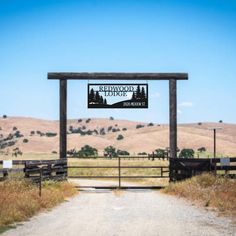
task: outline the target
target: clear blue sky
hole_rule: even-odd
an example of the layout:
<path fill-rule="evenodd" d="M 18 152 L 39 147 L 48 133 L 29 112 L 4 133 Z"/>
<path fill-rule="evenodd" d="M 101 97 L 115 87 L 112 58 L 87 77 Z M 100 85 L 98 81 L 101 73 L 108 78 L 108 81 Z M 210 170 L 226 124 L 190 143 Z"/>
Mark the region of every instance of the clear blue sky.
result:
<path fill-rule="evenodd" d="M 47 72 L 79 72 L 83 71 L 94 72 L 189 72 L 189 81 L 178 82 L 178 122 L 218 121 L 221 119 L 225 122 L 236 123 L 236 111 L 235 107 L 236 95 L 236 1 L 221 0 L 177 1 L 151 1 L 147 0 L 139 1 L 94 1 L 90 0 L 78 1 L 69 0 L 65 1 L 45 0 L 38 1 L 22 0 L 0 0 L 0 113 L 12 116 L 29 116 L 50 119 L 58 119 L 58 81 L 47 81 Z M 113 116 L 117 118 L 164 123 L 168 122 L 168 85 L 166 81 L 156 82 L 149 82 L 149 92 L 150 106 L 148 110 L 87 110 L 87 81 L 80 82 L 72 80 L 69 84 L 68 118 L 91 117 L 106 117 Z"/>

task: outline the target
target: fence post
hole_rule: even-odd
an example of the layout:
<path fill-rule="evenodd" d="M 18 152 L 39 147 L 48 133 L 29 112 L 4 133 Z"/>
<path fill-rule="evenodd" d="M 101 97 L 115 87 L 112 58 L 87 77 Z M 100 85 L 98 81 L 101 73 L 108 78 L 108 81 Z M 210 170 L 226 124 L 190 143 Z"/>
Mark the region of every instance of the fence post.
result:
<path fill-rule="evenodd" d="M 119 179 L 119 188 L 121 188 L 121 165 L 120 156 L 118 156 L 118 167 L 119 177 L 118 175 Z"/>
<path fill-rule="evenodd" d="M 40 169 L 40 174 L 39 187 L 39 195 L 41 198 L 42 192 L 42 166 Z"/>

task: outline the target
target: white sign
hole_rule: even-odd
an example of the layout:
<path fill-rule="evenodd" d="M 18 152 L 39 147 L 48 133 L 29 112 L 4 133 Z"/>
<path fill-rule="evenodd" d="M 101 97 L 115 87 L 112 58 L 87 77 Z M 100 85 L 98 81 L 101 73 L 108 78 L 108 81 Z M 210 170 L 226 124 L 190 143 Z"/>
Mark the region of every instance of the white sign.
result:
<path fill-rule="evenodd" d="M 228 158 L 221 158 L 220 160 L 221 166 L 230 166 L 230 159 Z"/>
<path fill-rule="evenodd" d="M 3 160 L 3 168 L 8 168 L 8 169 L 12 168 L 13 165 L 12 160 Z"/>

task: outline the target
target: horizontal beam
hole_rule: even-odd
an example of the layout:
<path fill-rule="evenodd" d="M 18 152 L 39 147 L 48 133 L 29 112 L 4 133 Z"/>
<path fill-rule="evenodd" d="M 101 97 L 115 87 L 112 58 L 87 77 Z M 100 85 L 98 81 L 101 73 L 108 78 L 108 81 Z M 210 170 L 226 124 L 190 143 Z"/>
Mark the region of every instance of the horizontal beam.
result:
<path fill-rule="evenodd" d="M 49 73 L 48 74 L 48 79 L 53 80 L 168 80 L 172 79 L 179 80 L 187 80 L 188 78 L 188 74 L 186 73 L 88 73 L 84 72 L 80 73 L 62 73 L 64 72 L 58 73 L 51 72 Z"/>
<path fill-rule="evenodd" d="M 155 176 L 157 175 L 153 176 L 119 176 L 121 177 L 117 176 L 85 176 L 87 175 L 83 176 L 70 176 L 69 174 L 68 178 L 72 178 L 85 179 L 94 179 L 99 178 L 110 179 L 114 178 L 116 179 L 121 178 L 125 179 L 124 178 L 128 179 L 143 178 L 169 178 L 168 174 L 167 176 L 161 175 Z"/>
<path fill-rule="evenodd" d="M 154 168 L 163 169 L 161 168 L 169 169 L 169 166 L 120 166 L 120 168 L 132 168 L 136 169 L 141 168 Z M 67 166 L 67 168 L 118 168 L 118 166 Z"/>

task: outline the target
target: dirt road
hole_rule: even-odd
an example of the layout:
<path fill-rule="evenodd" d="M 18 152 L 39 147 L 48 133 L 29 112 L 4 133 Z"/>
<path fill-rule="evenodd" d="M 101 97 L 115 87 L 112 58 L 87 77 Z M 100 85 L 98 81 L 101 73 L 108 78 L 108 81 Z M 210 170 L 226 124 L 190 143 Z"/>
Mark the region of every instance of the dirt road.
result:
<path fill-rule="evenodd" d="M 214 213 L 192 206 L 191 204 L 177 198 L 165 195 L 158 191 L 150 190 L 128 190 L 117 193 L 113 191 L 97 190 L 89 190 L 85 191 L 81 191 L 79 195 L 62 204 L 51 211 L 37 215 L 28 222 L 26 222 L 14 229 L 10 230 L 3 234 L 5 236 L 78 236 L 108 236 L 116 236 L 120 235 L 129 236 L 135 235 L 136 236 L 169 235 L 173 236 L 184 235 L 205 235 L 209 236 L 226 235 L 236 235 L 236 227 L 232 225 L 229 219 L 221 217 L 217 217 Z M 88 184 L 87 181 L 82 184 Z"/>

